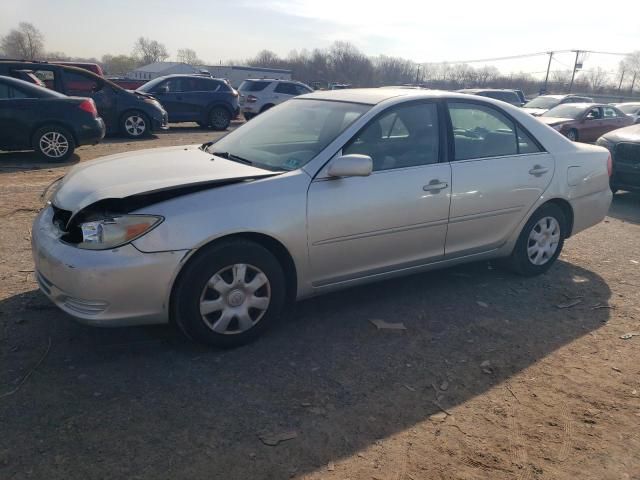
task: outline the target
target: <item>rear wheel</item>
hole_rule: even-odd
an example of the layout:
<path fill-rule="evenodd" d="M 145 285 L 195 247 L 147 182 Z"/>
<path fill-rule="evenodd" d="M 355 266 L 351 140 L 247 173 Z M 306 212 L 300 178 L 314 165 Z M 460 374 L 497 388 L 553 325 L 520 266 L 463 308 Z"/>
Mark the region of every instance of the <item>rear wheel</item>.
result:
<path fill-rule="evenodd" d="M 212 129 L 217 130 L 225 130 L 229 127 L 231 120 L 231 115 L 227 109 L 223 107 L 214 107 L 211 111 L 209 115 L 209 122 Z"/>
<path fill-rule="evenodd" d="M 121 122 L 121 130 L 124 135 L 130 138 L 141 138 L 150 134 L 150 123 L 148 118 L 144 113 L 137 111 L 131 111 L 123 115 Z"/>
<path fill-rule="evenodd" d="M 570 140 L 575 142 L 578 141 L 578 137 L 579 139 L 578 133 L 576 129 L 572 129 L 567 132 L 567 138 Z"/>
<path fill-rule="evenodd" d="M 546 272 L 553 264 L 561 252 L 567 233 L 567 221 L 561 208 L 553 204 L 546 204 L 537 210 L 527 222 L 520 235 L 513 251 L 507 262 L 508 267 L 514 271 L 524 276 L 535 276 Z"/>
<path fill-rule="evenodd" d="M 221 348 L 232 348 L 246 343 L 256 338 L 277 319 L 285 302 L 285 280 L 282 268 L 277 260 L 267 249 L 256 243 L 242 240 L 210 246 L 199 253 L 186 265 L 175 286 L 172 305 L 173 318 L 187 336 L 198 341 Z"/>
<path fill-rule="evenodd" d="M 45 126 L 37 130 L 34 135 L 32 141 L 34 150 L 38 152 L 40 156 L 47 160 L 59 162 L 67 160 L 74 152 L 76 146 L 75 141 L 72 135 L 65 127 L 54 125 Z"/>

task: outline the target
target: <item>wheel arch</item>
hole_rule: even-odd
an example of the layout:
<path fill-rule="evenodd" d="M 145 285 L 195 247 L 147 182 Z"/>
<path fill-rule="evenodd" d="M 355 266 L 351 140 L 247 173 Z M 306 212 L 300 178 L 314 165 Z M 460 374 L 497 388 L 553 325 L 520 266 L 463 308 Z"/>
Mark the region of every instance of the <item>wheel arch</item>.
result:
<path fill-rule="evenodd" d="M 174 296 L 176 288 L 175 288 L 185 269 L 186 265 L 195 260 L 204 250 L 220 243 L 229 242 L 236 240 L 243 240 L 250 241 L 259 245 L 266 249 L 275 256 L 282 267 L 285 276 L 286 294 L 286 299 L 289 304 L 297 298 L 297 285 L 298 275 L 295 263 L 289 251 L 282 242 L 271 236 L 263 233 L 253 232 L 239 232 L 221 236 L 201 245 L 191 252 L 182 263 L 172 283 L 169 298 L 169 309 L 171 322 L 173 320 Z"/>
<path fill-rule="evenodd" d="M 33 126 L 30 132 L 29 138 L 32 146 L 33 146 L 34 137 L 36 132 L 40 129 L 49 125 L 53 126 L 57 126 L 65 129 L 69 131 L 73 138 L 74 142 L 78 147 L 78 141 L 77 134 L 71 126 L 64 123 L 58 120 L 44 120 L 39 122 Z"/>
<path fill-rule="evenodd" d="M 562 211 L 567 221 L 567 234 L 565 238 L 569 238 L 572 234 L 574 222 L 574 215 L 573 208 L 570 203 L 570 202 L 563 198 L 557 197 L 548 200 L 539 206 L 532 214 L 539 209 L 548 204 L 553 204 L 559 207 Z"/>
<path fill-rule="evenodd" d="M 267 110 L 274 107 L 276 105 L 273 103 L 267 103 L 263 105 L 260 110 L 260 113 L 262 113 Z"/>

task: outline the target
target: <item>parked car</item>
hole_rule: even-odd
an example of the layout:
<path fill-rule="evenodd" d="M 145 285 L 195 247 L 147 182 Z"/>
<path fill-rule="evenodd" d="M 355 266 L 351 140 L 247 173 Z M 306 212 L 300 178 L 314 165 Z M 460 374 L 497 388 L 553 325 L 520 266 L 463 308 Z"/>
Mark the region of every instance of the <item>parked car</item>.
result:
<path fill-rule="evenodd" d="M 253 339 L 271 325 L 287 301 L 388 278 L 471 261 L 501 258 L 515 271 L 527 276 L 546 273 L 560 254 L 565 239 L 601 221 L 607 215 L 612 196 L 609 186 L 609 151 L 600 147 L 570 142 L 518 108 L 490 99 L 447 92 L 374 88 L 316 92 L 293 99 L 244 124 L 215 143 L 131 152 L 77 165 L 51 190 L 51 201 L 34 220 L 32 243 L 38 281 L 43 292 L 64 311 L 88 324 L 104 326 L 175 322 L 192 338 L 217 346 L 233 347 Z"/>
<path fill-rule="evenodd" d="M 522 90 L 518 89 L 514 89 L 513 91 L 517 94 L 520 100 L 522 105 L 523 105 L 528 102 Z"/>
<path fill-rule="evenodd" d="M 541 95 L 523 105 L 523 110 L 534 116 L 540 116 L 550 109 L 562 104 L 571 103 L 594 103 L 594 98 L 569 94 L 567 95 Z"/>
<path fill-rule="evenodd" d="M 492 98 L 506 102 L 519 107 L 523 105 L 524 103 L 516 92 L 515 90 L 501 89 L 463 89 L 458 91 L 459 93 L 463 93 L 482 96 Z"/>
<path fill-rule="evenodd" d="M 636 102 L 629 102 L 625 103 L 619 103 L 614 105 L 624 113 L 629 116 L 634 120 L 634 123 L 640 123 L 640 103 Z"/>
<path fill-rule="evenodd" d="M 156 131 L 168 129 L 168 116 L 158 101 L 149 95 L 125 90 L 106 79 L 84 69 L 45 62 L 25 62 L 0 60 L 0 75 L 15 77 L 20 70 L 30 70 L 47 84 L 49 88 L 70 96 L 79 96 L 92 98 L 96 104 L 99 114 L 105 122 L 108 134 L 120 133 L 130 138 L 140 138 Z"/>
<path fill-rule="evenodd" d="M 612 174 L 610 183 L 613 194 L 619 190 L 629 190 L 640 191 L 640 124 L 634 125 L 612 131 L 604 135 L 597 140 L 597 145 L 607 148 L 610 152 L 612 157 Z"/>
<path fill-rule="evenodd" d="M 24 81 L 0 75 L 0 150 L 10 151 L 15 150 L 36 150 L 45 160 L 64 161 L 72 155 L 76 146 L 94 144 L 98 143 L 105 135 L 105 124 L 98 115 L 94 100 L 84 98 L 70 97 Z"/>
<path fill-rule="evenodd" d="M 148 82 L 137 89 L 138 92 L 152 95 L 159 100 L 169 115 L 169 122 L 196 122 L 202 127 L 210 127 L 216 130 L 223 130 L 227 129 L 232 119 L 238 116 L 239 112 L 238 99 L 238 93 L 226 81 L 213 78 L 209 75 L 188 75 L 178 74 L 159 77 Z"/>
<path fill-rule="evenodd" d="M 604 133 L 633 124 L 633 120 L 618 109 L 611 105 L 587 103 L 570 103 L 557 106 L 544 113 L 539 119 L 564 135 L 572 141 L 593 142 Z"/>
<path fill-rule="evenodd" d="M 276 105 L 280 104 L 296 96 L 312 92 L 312 88 L 300 82 L 285 80 L 259 79 L 247 79 L 241 83 L 238 89 L 240 94 L 239 103 L 244 117 L 248 120 Z"/>

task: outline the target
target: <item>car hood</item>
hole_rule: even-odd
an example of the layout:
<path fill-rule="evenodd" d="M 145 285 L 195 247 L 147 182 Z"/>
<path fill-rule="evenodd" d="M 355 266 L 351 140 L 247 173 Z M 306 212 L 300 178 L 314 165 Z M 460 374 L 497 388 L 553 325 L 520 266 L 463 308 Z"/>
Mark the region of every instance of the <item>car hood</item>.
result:
<path fill-rule="evenodd" d="M 551 126 L 565 123 L 569 123 L 575 121 L 575 120 L 570 118 L 550 117 L 541 116 L 541 117 L 537 118 L 544 123 Z"/>
<path fill-rule="evenodd" d="M 625 142 L 640 143 L 640 125 L 632 125 L 630 126 L 614 130 L 603 135 L 603 138 L 611 142 L 617 143 L 618 142 Z"/>
<path fill-rule="evenodd" d="M 547 109 L 539 108 L 523 107 L 522 106 L 522 110 L 534 116 L 539 116 L 549 110 Z"/>
<path fill-rule="evenodd" d="M 215 156 L 200 149 L 198 145 L 150 149 L 113 155 L 77 165 L 62 179 L 51 202 L 57 207 L 72 212 L 72 216 L 86 207 L 101 200 L 112 199 L 121 199 L 135 195 L 148 194 L 187 187 L 202 186 L 206 187 L 272 176 L 281 173 L 254 167 Z"/>

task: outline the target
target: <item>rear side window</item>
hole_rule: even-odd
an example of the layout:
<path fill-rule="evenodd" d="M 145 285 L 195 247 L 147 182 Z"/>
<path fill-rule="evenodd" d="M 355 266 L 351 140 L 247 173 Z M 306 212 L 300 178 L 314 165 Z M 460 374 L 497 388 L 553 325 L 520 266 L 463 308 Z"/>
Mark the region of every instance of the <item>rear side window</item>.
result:
<path fill-rule="evenodd" d="M 517 131 L 518 145 L 518 152 L 521 154 L 529 154 L 542 152 L 542 150 L 539 146 L 538 143 L 533 140 L 531 136 L 524 131 L 521 126 L 516 126 Z"/>
<path fill-rule="evenodd" d="M 497 110 L 477 104 L 471 104 L 459 102 L 453 102 L 448 104 L 454 135 L 455 160 L 462 160 L 500 156 L 516 155 L 518 151 L 518 143 L 516 129 L 514 123 Z"/>
<path fill-rule="evenodd" d="M 274 91 L 278 93 L 289 95 L 297 95 L 299 94 L 295 84 L 287 83 L 278 83 Z"/>
<path fill-rule="evenodd" d="M 68 95 L 87 96 L 99 90 L 100 88 L 100 83 L 97 79 L 74 72 L 64 71 L 65 86 L 65 90 Z"/>
<path fill-rule="evenodd" d="M 604 118 L 615 118 L 622 115 L 618 115 L 617 110 L 611 107 L 604 107 L 603 110 L 604 114 Z"/>
<path fill-rule="evenodd" d="M 239 91 L 252 92 L 256 92 L 264 90 L 271 82 L 270 81 L 266 81 L 245 80 L 239 87 Z"/>
<path fill-rule="evenodd" d="M 0 99 L 15 99 L 34 98 L 38 98 L 34 95 L 28 94 L 28 93 L 17 88 L 1 83 L 0 84 Z"/>

